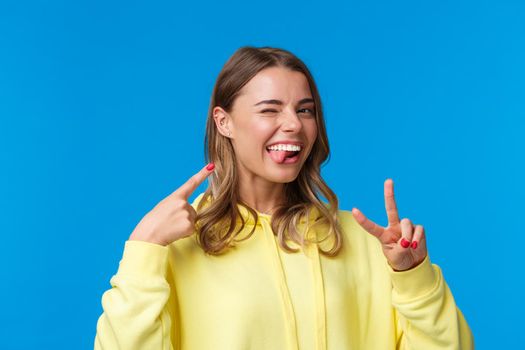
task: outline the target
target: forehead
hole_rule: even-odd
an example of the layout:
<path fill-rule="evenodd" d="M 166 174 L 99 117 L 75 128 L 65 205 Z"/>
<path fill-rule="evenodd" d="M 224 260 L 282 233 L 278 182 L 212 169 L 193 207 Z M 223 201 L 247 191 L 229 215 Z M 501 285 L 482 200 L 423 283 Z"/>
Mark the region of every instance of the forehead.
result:
<path fill-rule="evenodd" d="M 307 79 L 303 73 L 280 67 L 270 67 L 258 72 L 241 90 L 240 97 L 247 101 L 267 99 L 282 99 L 290 101 L 298 100 L 307 97 L 312 97 Z"/>

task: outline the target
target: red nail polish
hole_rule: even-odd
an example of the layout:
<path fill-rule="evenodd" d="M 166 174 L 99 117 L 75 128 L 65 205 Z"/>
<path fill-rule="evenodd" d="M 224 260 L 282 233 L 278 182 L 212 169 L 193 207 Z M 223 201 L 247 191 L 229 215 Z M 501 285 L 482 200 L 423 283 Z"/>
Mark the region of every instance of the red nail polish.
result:
<path fill-rule="evenodd" d="M 403 237 L 400 243 L 403 248 L 408 248 L 410 246 L 410 242 L 408 241 L 404 238 Z"/>
<path fill-rule="evenodd" d="M 417 241 L 413 241 L 411 245 L 412 248 L 415 249 L 416 249 L 418 245 Z"/>
<path fill-rule="evenodd" d="M 206 167 L 207 170 L 209 171 L 213 170 L 215 166 L 214 163 L 209 163 Z"/>

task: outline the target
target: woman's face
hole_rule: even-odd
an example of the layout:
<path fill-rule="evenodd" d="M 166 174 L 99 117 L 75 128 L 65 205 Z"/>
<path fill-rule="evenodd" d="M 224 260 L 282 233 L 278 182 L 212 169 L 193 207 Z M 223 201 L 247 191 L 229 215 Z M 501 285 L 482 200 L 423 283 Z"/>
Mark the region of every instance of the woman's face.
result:
<path fill-rule="evenodd" d="M 317 136 L 317 126 L 315 114 L 315 106 L 307 79 L 302 73 L 279 67 L 271 67 L 261 71 L 242 88 L 232 107 L 231 113 L 226 113 L 221 107 L 215 107 L 214 112 L 217 126 L 223 135 L 230 137 L 236 156 L 241 178 L 246 176 L 250 179 L 257 178 L 276 183 L 287 183 L 293 181 L 298 175 L 301 168 L 309 154 Z M 298 149 L 295 145 L 292 150 L 282 147 L 270 152 L 267 148 L 270 144 L 280 144 L 287 141 L 300 145 L 300 151 L 296 157 L 291 156 L 293 151 Z"/>

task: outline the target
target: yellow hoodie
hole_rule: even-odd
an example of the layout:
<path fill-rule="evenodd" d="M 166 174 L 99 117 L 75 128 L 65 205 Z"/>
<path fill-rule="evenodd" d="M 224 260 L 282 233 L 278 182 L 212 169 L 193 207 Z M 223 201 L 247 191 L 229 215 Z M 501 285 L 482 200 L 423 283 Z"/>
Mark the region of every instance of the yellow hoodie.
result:
<path fill-rule="evenodd" d="M 344 233 L 342 251 L 335 257 L 320 255 L 313 243 L 304 252 L 288 253 L 281 249 L 270 225 L 271 216 L 260 213 L 254 234 L 221 256 L 206 255 L 197 244 L 194 235 L 178 240 L 167 246 L 140 241 L 127 240 L 117 273 L 110 280 L 111 288 L 102 295 L 103 314 L 98 319 L 94 349 L 183 349 L 252 350 L 325 349 L 417 349 L 474 349 L 474 341 L 471 331 L 463 315 L 457 306 L 438 266 L 430 262 L 428 255 L 420 265 L 406 271 L 396 272 L 388 264 L 377 239 L 360 227 L 350 211 L 339 210 L 338 214 Z M 298 224 L 300 229 L 308 222 L 311 233 L 324 238 L 323 227 L 313 224 L 319 216 L 318 209 L 312 208 L 309 217 Z M 247 224 L 242 233 L 249 233 L 256 222 L 246 209 L 239 205 L 239 209 Z M 202 193 L 191 204 L 195 209 L 202 197 Z M 321 246 L 325 251 L 332 242 L 322 242 Z M 289 242 L 294 249 L 300 246 Z"/>

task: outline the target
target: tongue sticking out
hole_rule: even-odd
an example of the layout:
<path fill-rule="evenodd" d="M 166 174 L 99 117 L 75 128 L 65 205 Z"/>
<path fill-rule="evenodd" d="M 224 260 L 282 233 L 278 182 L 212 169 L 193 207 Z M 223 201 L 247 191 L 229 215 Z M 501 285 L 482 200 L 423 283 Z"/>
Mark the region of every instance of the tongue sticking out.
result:
<path fill-rule="evenodd" d="M 283 163 L 286 157 L 289 157 L 297 153 L 296 151 L 274 151 L 270 150 L 269 153 L 270 157 L 276 162 L 280 164 Z"/>

